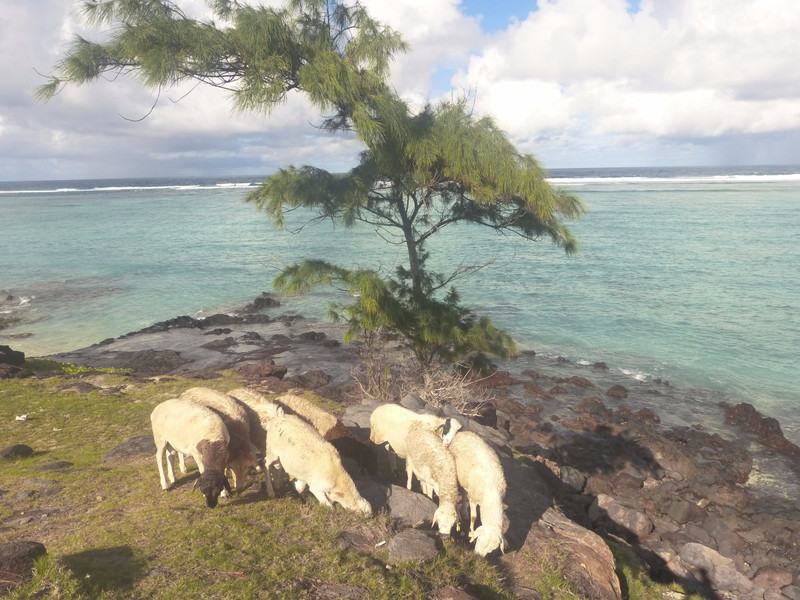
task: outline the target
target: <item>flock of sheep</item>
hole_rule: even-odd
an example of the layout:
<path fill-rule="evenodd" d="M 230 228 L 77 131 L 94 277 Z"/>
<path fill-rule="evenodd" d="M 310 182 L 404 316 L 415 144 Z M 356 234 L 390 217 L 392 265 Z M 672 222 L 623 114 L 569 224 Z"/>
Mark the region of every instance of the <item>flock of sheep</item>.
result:
<path fill-rule="evenodd" d="M 231 473 L 234 490 L 242 489 L 251 468 L 260 471 L 269 499 L 275 496 L 270 469 L 280 467 L 293 481 L 298 494 L 302 494 L 307 487 L 321 504 L 330 506 L 334 503 L 365 515 L 372 515 L 371 504 L 360 495 L 352 479 L 343 466 L 341 456 L 353 457 L 367 472 L 376 473 L 376 460 L 373 450 L 348 430 L 338 418 L 300 395 L 284 394 L 273 400 L 249 389 L 241 388 L 225 393 L 206 388 L 191 388 L 175 399 L 168 400 L 156 406 L 151 415 L 161 487 L 166 491 L 175 481 L 173 458 L 177 454 L 182 472 L 186 473 L 185 456 L 192 456 L 201 474 L 194 486 L 203 492 L 208 507 L 216 507 L 219 497 L 232 493 L 225 470 Z M 497 454 L 480 436 L 463 429 L 457 420 L 418 413 L 395 404 L 383 404 L 374 409 L 370 419 L 370 441 L 391 450 L 391 460 L 396 455 L 406 460 L 407 488 L 411 489 L 414 475 L 418 478 L 422 491 L 430 498 L 438 497 L 439 505 L 432 521 L 442 535 L 450 535 L 459 522 L 462 489 L 469 503 L 470 522 L 469 539 L 475 542 L 475 552 L 484 557 L 495 549 L 505 550 L 505 541 L 502 534 L 505 479 Z M 481 525 L 475 529 L 479 506 Z M 163 465 L 166 453 L 167 477 Z"/>

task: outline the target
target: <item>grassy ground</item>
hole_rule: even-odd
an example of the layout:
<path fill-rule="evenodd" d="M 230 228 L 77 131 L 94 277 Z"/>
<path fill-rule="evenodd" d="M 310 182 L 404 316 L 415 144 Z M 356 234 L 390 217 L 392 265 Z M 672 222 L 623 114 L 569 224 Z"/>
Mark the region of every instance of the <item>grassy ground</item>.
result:
<path fill-rule="evenodd" d="M 502 561 L 480 559 L 464 543 L 446 540 L 437 560 L 426 565 L 410 563 L 387 568 L 385 550 L 375 548 L 373 542 L 390 539 L 393 525 L 384 514 L 369 519 L 344 510 L 322 507 L 310 496 L 287 495 L 271 500 L 250 489 L 213 509 L 206 508 L 200 491 L 192 491 L 195 471 L 180 479 L 173 491 L 161 492 L 154 457 L 149 454 L 112 462 L 101 461 L 110 449 L 134 436 L 150 433 L 149 415 L 155 405 L 197 384 L 226 391 L 241 384 L 234 375 L 201 382 L 178 378 L 137 381 L 120 372 L 89 372 L 32 360 L 39 372 L 50 372 L 48 377 L 0 381 L 0 448 L 13 443 L 30 445 L 35 451 L 32 458 L 5 460 L 0 465 L 0 541 L 33 540 L 44 543 L 49 554 L 37 563 L 33 580 L 10 593 L 9 598 L 75 599 L 186 598 L 329 598 L 329 584 L 357 585 L 369 599 L 427 598 L 438 588 L 449 586 L 465 589 L 480 599 L 514 598 L 503 575 Z M 621 567 L 632 600 L 665 597 L 634 568 Z M 564 599 L 577 597 L 559 576 L 557 564 L 539 590 L 544 598 Z M 357 550 L 340 542 L 343 532 L 366 540 Z M 73 463 L 68 469 L 38 470 L 57 461 Z M 26 413 L 28 420 L 15 420 Z"/>

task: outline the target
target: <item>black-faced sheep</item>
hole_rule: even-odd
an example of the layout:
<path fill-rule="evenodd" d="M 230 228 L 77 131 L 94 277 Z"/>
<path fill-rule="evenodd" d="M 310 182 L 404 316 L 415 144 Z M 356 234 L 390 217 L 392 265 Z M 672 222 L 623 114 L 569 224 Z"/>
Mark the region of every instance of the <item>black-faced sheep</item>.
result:
<path fill-rule="evenodd" d="M 502 532 L 503 522 L 503 501 L 506 490 L 506 482 L 501 464 L 495 451 L 477 434 L 467 431 L 459 431 L 448 447 L 454 457 L 459 484 L 466 491 L 470 507 L 470 541 L 475 541 L 475 552 L 483 557 L 498 548 L 503 551 L 506 545 Z M 475 529 L 478 507 L 480 507 L 481 526 Z"/>
<path fill-rule="evenodd" d="M 208 388 L 196 387 L 186 390 L 180 397 L 192 400 L 217 412 L 223 420 L 228 430 L 230 438 L 228 449 L 228 461 L 227 466 L 232 471 L 233 477 L 234 489 L 238 490 L 244 487 L 249 469 L 258 467 L 251 445 L 250 424 L 246 410 L 236 399 L 224 393 Z"/>
<path fill-rule="evenodd" d="M 201 475 L 195 484 L 195 488 L 199 487 L 205 497 L 207 506 L 211 508 L 216 506 L 221 493 L 230 489 L 224 470 L 227 463 L 229 435 L 226 426 L 220 417 L 208 408 L 189 400 L 173 399 L 161 403 L 150 413 L 155 444 L 157 449 L 156 456 L 162 489 L 167 490 L 171 484 L 176 483 L 172 461 L 173 452 L 193 456 Z M 169 486 L 164 473 L 163 462 L 166 455 Z M 186 469 L 182 461 L 181 466 Z"/>
<path fill-rule="evenodd" d="M 266 466 L 279 461 L 285 472 L 294 479 L 298 493 L 302 493 L 307 486 L 321 504 L 330 506 L 334 501 L 345 508 L 367 515 L 372 515 L 371 505 L 359 493 L 353 481 L 342 465 L 339 454 L 331 444 L 325 441 L 316 429 L 295 415 L 283 415 L 271 420 L 267 425 Z"/>
<path fill-rule="evenodd" d="M 439 499 L 439 506 L 434 514 L 432 525 L 438 525 L 440 534 L 449 535 L 458 522 L 457 507 L 459 495 L 455 461 L 453 456 L 444 445 L 441 438 L 435 433 L 429 430 L 426 425 L 420 422 L 414 422 L 409 429 L 407 437 L 407 455 L 406 459 L 407 487 L 411 490 L 412 474 L 416 475 L 420 482 L 423 492 L 431 498 L 436 494 Z"/>

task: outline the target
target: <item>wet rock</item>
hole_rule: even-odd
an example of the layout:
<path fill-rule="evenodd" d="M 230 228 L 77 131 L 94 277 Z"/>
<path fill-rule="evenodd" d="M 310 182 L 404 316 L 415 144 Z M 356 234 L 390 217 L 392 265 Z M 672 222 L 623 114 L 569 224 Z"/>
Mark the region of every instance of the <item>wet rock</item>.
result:
<path fill-rule="evenodd" d="M 606 394 L 610 397 L 617 399 L 622 399 L 627 398 L 628 394 L 628 390 L 624 386 L 620 385 L 615 385 L 607 390 Z"/>
<path fill-rule="evenodd" d="M 305 332 L 296 337 L 300 342 L 307 343 L 319 343 L 324 341 L 327 337 L 325 333 L 313 331 L 308 331 L 310 332 Z"/>
<path fill-rule="evenodd" d="M 232 370 L 249 381 L 260 381 L 272 377 L 279 379 L 283 379 L 287 372 L 287 368 L 280 365 L 276 365 L 275 361 L 271 359 L 267 359 L 254 363 L 250 363 L 237 366 Z"/>
<path fill-rule="evenodd" d="M 29 457 L 33 454 L 33 450 L 31 447 L 24 444 L 14 444 L 0 450 L 0 459 L 6 459 L 25 458 Z"/>
<path fill-rule="evenodd" d="M 11 349 L 8 345 L 0 345 L 0 363 L 18 367 L 24 366 L 25 362 L 25 356 L 24 352 Z"/>
<path fill-rule="evenodd" d="M 29 541 L 17 541 L 0 544 L 0 595 L 31 579 L 33 566 L 36 560 L 47 553 L 45 546 L 41 542 Z"/>
<path fill-rule="evenodd" d="M 331 380 L 331 376 L 320 370 L 310 370 L 286 379 L 300 387 L 313 390 L 321 388 L 329 384 Z"/>
<path fill-rule="evenodd" d="M 142 454 L 155 454 L 156 450 L 153 435 L 140 435 L 132 438 L 113 448 L 103 457 L 102 462 L 107 462 L 118 459 L 125 458 Z"/>
<path fill-rule="evenodd" d="M 146 350 L 131 352 L 120 352 L 118 355 L 121 367 L 126 369 L 130 369 L 133 374 L 143 377 L 149 377 L 166 374 L 171 372 L 190 361 L 181 357 L 180 353 L 173 350 L 162 350 L 148 349 Z"/>
<path fill-rule="evenodd" d="M 255 298 L 252 303 L 248 305 L 241 311 L 245 313 L 254 313 L 266 309 L 280 306 L 282 304 L 273 295 L 266 292 L 262 292 L 261 296 Z"/>
<path fill-rule="evenodd" d="M 221 339 L 213 340 L 205 344 L 202 344 L 201 347 L 207 349 L 222 352 L 224 352 L 230 348 L 238 343 L 233 337 L 228 337 Z"/>
<path fill-rule="evenodd" d="M 778 420 L 771 417 L 764 417 L 751 405 L 744 402 L 733 407 L 726 408 L 725 413 L 726 420 L 731 424 L 738 426 L 743 431 L 756 435 L 760 443 L 766 447 L 777 451 L 793 461 L 800 468 L 800 447 L 785 438 Z"/>
<path fill-rule="evenodd" d="M 389 556 L 388 561 L 391 564 L 395 564 L 408 561 L 428 562 L 434 559 L 438 554 L 436 542 L 431 535 L 426 532 L 416 529 L 411 528 L 402 531 L 397 534 L 388 542 L 387 547 Z"/>
<path fill-rule="evenodd" d="M 589 380 L 585 378 L 577 376 L 573 376 L 568 378 L 562 378 L 558 380 L 558 383 L 566 383 L 577 387 L 586 388 L 591 388 L 595 385 Z"/>

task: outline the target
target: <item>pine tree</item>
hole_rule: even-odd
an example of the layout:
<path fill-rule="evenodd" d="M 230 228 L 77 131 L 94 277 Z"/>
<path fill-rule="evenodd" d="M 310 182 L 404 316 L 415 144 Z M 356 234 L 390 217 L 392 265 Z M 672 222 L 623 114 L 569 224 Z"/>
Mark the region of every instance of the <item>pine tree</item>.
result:
<path fill-rule="evenodd" d="M 286 268 L 273 285 L 287 291 L 301 291 L 320 284 L 339 282 L 357 296 L 353 305 L 331 307 L 333 315 L 350 323 L 348 337 L 392 332 L 405 339 L 422 365 L 480 360 L 484 355 L 511 356 L 516 350 L 512 337 L 461 305 L 458 293 L 451 285 L 464 269 L 445 274 L 428 270 L 426 242 L 441 229 L 459 223 L 474 223 L 531 240 L 548 238 L 571 254 L 578 244 L 562 220 L 579 217 L 584 210 L 578 198 L 550 186 L 545 173 L 532 156 L 520 153 L 490 117 L 476 118 L 465 100 L 445 102 L 413 113 L 386 82 L 392 55 L 407 48 L 397 33 L 373 20 L 361 5 L 334 0 L 290 0 L 281 10 L 234 0 L 209 0 L 213 20 L 191 18 L 172 0 L 91 0 L 82 5 L 87 22 L 109 29 L 102 43 L 76 38 L 48 82 L 36 91 L 41 98 L 50 99 L 65 85 L 89 83 L 101 77 L 135 75 L 147 86 L 161 88 L 189 81 L 229 90 L 236 109 L 267 113 L 294 91 L 305 94 L 325 116 L 321 126 L 328 130 L 353 130 L 366 147 L 352 171 L 338 175 L 312 167 L 289 167 L 266 179 L 246 200 L 267 214 L 278 227 L 284 223 L 284 210 L 302 206 L 350 227 L 360 223 L 378 228 L 385 239 L 404 245 L 409 263 L 398 268 L 394 277 L 384 279 L 373 270 L 350 270 L 322 261 L 309 261 Z"/>
<path fill-rule="evenodd" d="M 277 226 L 283 226 L 285 211 L 302 206 L 313 211 L 319 218 L 327 218 L 349 227 L 362 223 L 379 229 L 382 239 L 405 246 L 408 262 L 386 281 L 374 271 L 351 271 L 323 261 L 311 260 L 285 269 L 275 281 L 276 288 L 290 292 L 303 292 L 316 285 L 339 283 L 357 297 L 353 305 L 335 307 L 333 315 L 350 323 L 349 337 L 381 330 L 402 334 L 423 366 L 436 362 L 482 361 L 486 354 L 508 357 L 517 351 L 511 336 L 462 306 L 457 291 L 449 285 L 465 270 L 460 268 L 446 275 L 427 269 L 426 241 L 445 228 L 462 222 L 482 225 L 503 233 L 514 233 L 532 241 L 546 237 L 572 254 L 578 243 L 561 220 L 579 217 L 584 210 L 578 198 L 550 186 L 545 172 L 530 155 L 521 154 L 489 117 L 477 118 L 469 111 L 466 99 L 423 108 L 417 115 L 406 112 L 400 125 L 362 153 L 358 165 L 346 174 L 333 174 L 315 167 L 285 168 L 269 178 L 245 199 L 267 214 Z"/>

